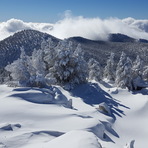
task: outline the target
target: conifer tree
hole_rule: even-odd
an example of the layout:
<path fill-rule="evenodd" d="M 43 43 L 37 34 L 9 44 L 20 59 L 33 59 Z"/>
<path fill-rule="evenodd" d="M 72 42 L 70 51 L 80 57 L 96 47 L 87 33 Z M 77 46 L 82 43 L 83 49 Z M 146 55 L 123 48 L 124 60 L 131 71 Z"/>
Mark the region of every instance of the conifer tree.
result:
<path fill-rule="evenodd" d="M 133 62 L 132 73 L 132 81 L 133 89 L 136 90 L 137 90 L 137 88 L 140 82 L 144 81 L 143 80 L 144 66 L 142 65 L 144 65 L 143 61 L 138 54 L 134 63 Z"/>
<path fill-rule="evenodd" d="M 13 85 L 24 86 L 28 85 L 30 77 L 30 73 L 28 71 L 28 57 L 25 53 L 24 49 L 22 46 L 21 51 L 20 58 L 12 63 L 6 66 L 5 69 L 11 73 L 10 75 L 12 78 L 12 82 L 13 80 L 12 84 L 9 85 Z"/>
<path fill-rule="evenodd" d="M 115 83 L 118 87 L 122 87 L 121 84 L 122 79 L 123 81 L 123 76 L 122 75 L 124 70 L 124 66 L 126 62 L 126 60 L 127 58 L 125 53 L 123 51 L 120 57 L 120 59 L 117 65 L 116 72 L 116 76 Z"/>
<path fill-rule="evenodd" d="M 120 85 L 122 88 L 126 87 L 130 90 L 134 89 L 133 88 L 132 83 L 132 62 L 130 58 L 128 56 L 126 62 L 124 65 L 124 70 L 122 74 L 121 72 L 122 80 L 120 83 Z"/>
<path fill-rule="evenodd" d="M 52 65 L 49 69 L 48 75 L 47 73 L 46 78 L 49 84 L 51 83 L 55 84 L 59 84 L 64 86 L 68 89 L 72 88 L 76 84 L 82 83 L 82 82 L 86 81 L 86 63 L 84 59 L 82 58 L 81 54 L 83 54 L 79 45 L 75 50 L 72 44 L 73 43 L 66 40 L 64 40 L 60 42 L 59 43 L 55 48 L 55 56 L 53 62 L 53 67 Z M 84 67 L 82 69 L 82 63 Z"/>
<path fill-rule="evenodd" d="M 102 80 L 102 70 L 101 70 L 99 62 L 98 63 L 95 59 L 91 58 L 88 63 L 88 65 L 89 75 L 88 73 L 89 77 L 88 76 L 89 80 L 93 80 L 98 81 Z"/>
<path fill-rule="evenodd" d="M 44 59 L 46 66 L 46 68 L 47 70 L 53 66 L 55 59 L 56 50 L 55 52 L 55 46 L 52 40 L 50 39 L 52 38 L 48 38 L 48 39 L 46 42 L 44 39 L 41 45 L 41 49 L 43 50 Z"/>
<path fill-rule="evenodd" d="M 103 77 L 109 79 L 107 80 L 115 81 L 115 66 L 114 57 L 114 53 L 111 53 L 111 54 L 108 60 L 107 61 L 107 65 L 105 67 Z"/>
<path fill-rule="evenodd" d="M 116 79 L 115 83 L 118 87 L 125 88 L 127 87 L 130 91 L 131 90 L 133 89 L 132 82 L 132 62 L 130 58 L 125 56 L 127 55 L 126 54 L 122 52 L 122 54 L 120 58 L 119 62 L 117 66 L 116 75 Z"/>
<path fill-rule="evenodd" d="M 30 74 L 30 81 L 31 85 L 36 86 L 40 86 L 40 87 L 44 85 L 45 85 L 45 64 L 43 60 L 43 50 L 39 49 L 39 50 L 34 49 L 34 50 L 31 57 L 30 56 L 30 61 L 28 65 L 28 69 Z"/>
<path fill-rule="evenodd" d="M 141 59 L 139 55 L 138 54 L 134 63 L 133 62 L 132 72 L 133 74 L 133 78 L 135 78 L 139 76 L 140 77 L 142 77 L 143 68 L 143 64 L 144 65 L 142 60 Z"/>
<path fill-rule="evenodd" d="M 148 66 L 145 66 L 143 72 L 142 76 L 143 80 L 148 82 Z"/>

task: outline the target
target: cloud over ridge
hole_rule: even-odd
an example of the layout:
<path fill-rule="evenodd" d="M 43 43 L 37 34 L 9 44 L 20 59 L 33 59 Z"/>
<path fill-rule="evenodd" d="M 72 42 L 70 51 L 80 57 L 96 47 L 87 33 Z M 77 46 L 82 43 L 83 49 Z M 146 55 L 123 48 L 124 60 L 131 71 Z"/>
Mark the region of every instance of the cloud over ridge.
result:
<path fill-rule="evenodd" d="M 107 40 L 108 36 L 108 34 L 113 33 L 119 33 L 124 34 L 137 39 L 141 38 L 146 39 L 148 40 L 148 20 L 137 20 L 133 18 L 127 18 L 123 19 L 113 18 L 102 19 L 98 18 L 85 18 L 81 16 L 76 17 L 71 15 L 72 14 L 67 13 L 64 18 L 60 20 L 53 24 L 47 23 L 40 23 L 24 22 L 21 20 L 15 19 L 11 19 L 5 22 L 1 22 L 0 25 L 0 40 L 1 40 L 9 36 L 14 34 L 16 32 L 27 29 L 32 29 L 47 33 L 52 35 L 58 38 L 62 39 L 75 36 L 79 36 L 90 39 L 95 40 Z"/>

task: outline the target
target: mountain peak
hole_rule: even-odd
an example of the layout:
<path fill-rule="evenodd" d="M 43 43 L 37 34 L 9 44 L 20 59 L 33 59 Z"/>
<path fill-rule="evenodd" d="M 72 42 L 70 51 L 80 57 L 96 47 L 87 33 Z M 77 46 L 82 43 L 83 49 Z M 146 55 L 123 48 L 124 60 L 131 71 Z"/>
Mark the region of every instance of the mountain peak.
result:
<path fill-rule="evenodd" d="M 133 38 L 123 34 L 118 33 L 116 34 L 109 34 L 108 40 L 112 42 L 136 42 L 136 39 Z"/>

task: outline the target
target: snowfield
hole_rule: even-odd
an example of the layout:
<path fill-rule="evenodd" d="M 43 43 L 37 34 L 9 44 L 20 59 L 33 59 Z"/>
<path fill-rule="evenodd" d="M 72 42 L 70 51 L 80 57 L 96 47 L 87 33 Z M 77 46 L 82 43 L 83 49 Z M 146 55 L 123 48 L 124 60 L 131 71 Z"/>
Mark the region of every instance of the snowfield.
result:
<path fill-rule="evenodd" d="M 148 95 L 148 89 L 144 89 L 138 92 L 130 92 L 126 89 L 118 89 L 105 82 L 99 83 L 91 82 L 91 83 L 79 85 L 73 90 L 69 92 L 58 86 L 53 86 L 48 88 L 26 88 L 18 87 L 14 88 L 4 85 L 0 85 L 0 148 L 72 148 L 133 148 L 128 146 L 132 140 L 135 140 L 134 148 L 144 148 L 148 146 Z"/>

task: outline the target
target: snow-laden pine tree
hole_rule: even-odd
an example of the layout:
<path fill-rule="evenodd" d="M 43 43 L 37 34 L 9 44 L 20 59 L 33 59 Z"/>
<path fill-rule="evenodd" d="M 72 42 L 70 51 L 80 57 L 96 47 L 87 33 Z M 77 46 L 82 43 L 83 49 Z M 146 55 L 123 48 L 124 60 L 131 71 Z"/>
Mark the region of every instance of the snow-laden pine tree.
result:
<path fill-rule="evenodd" d="M 145 66 L 143 72 L 142 76 L 143 80 L 148 82 L 148 66 Z"/>
<path fill-rule="evenodd" d="M 101 67 L 99 63 L 99 62 L 92 58 L 91 58 L 88 63 L 88 71 L 89 71 L 88 75 L 88 79 L 91 80 L 99 81 L 102 80 L 102 72 Z"/>
<path fill-rule="evenodd" d="M 136 91 L 139 82 L 142 81 L 143 70 L 144 64 L 142 60 L 138 54 L 134 63 L 133 62 L 132 73 L 132 79 L 133 89 L 135 89 Z"/>
<path fill-rule="evenodd" d="M 85 67 L 86 67 L 86 63 L 84 59 L 82 58 L 80 54 L 83 54 L 79 45 L 75 50 L 72 44 L 73 43 L 66 40 L 62 40 L 64 41 L 60 41 L 58 45 L 55 48 L 55 56 L 53 62 L 53 66 L 49 68 L 49 71 L 47 75 L 46 74 L 46 79 L 47 79 L 49 84 L 52 83 L 62 85 L 70 89 L 71 88 L 76 84 L 78 84 L 86 81 L 86 75 L 87 71 Z M 82 65 L 83 63 L 83 67 Z"/>
<path fill-rule="evenodd" d="M 131 90 L 133 89 L 132 84 L 132 62 L 130 58 L 125 56 L 127 55 L 126 54 L 122 52 L 122 54 L 120 58 L 119 62 L 117 66 L 116 74 L 116 78 L 115 83 L 118 87 L 125 88 L 127 87 L 130 91 Z"/>
<path fill-rule="evenodd" d="M 75 61 L 77 62 L 75 69 L 76 67 L 75 72 L 77 75 L 73 81 L 73 83 L 79 84 L 80 83 L 86 82 L 86 78 L 88 77 L 88 65 L 85 59 L 84 58 L 84 53 L 81 47 L 81 44 L 78 44 L 76 48 L 75 50 L 75 48 L 71 46 L 72 54 L 73 52 L 73 57 L 75 57 Z"/>
<path fill-rule="evenodd" d="M 119 84 L 120 87 L 122 88 L 126 87 L 130 90 L 134 89 L 133 88 L 132 83 L 132 62 L 130 58 L 128 56 L 126 62 L 124 65 L 124 70 L 121 74 L 121 79 L 122 79 Z"/>
<path fill-rule="evenodd" d="M 133 64 L 133 68 L 132 69 L 133 73 L 133 77 L 137 77 L 138 76 L 142 77 L 142 74 L 144 65 L 143 61 L 138 54 L 135 61 Z"/>
<path fill-rule="evenodd" d="M 30 73 L 28 71 L 28 57 L 25 53 L 24 48 L 21 48 L 21 51 L 20 58 L 12 63 L 6 66 L 5 68 L 9 73 L 10 71 L 10 75 L 12 80 L 9 85 L 25 86 L 27 86 L 29 82 L 30 77 Z"/>
<path fill-rule="evenodd" d="M 106 78 L 111 81 L 115 81 L 115 64 L 114 57 L 114 53 L 111 53 L 109 59 L 107 60 L 107 64 L 104 69 L 103 77 Z"/>
<path fill-rule="evenodd" d="M 39 49 L 39 50 L 34 49 L 34 50 L 31 57 L 30 58 L 28 64 L 28 70 L 30 74 L 30 85 L 34 86 L 38 86 L 41 87 L 45 85 L 45 62 L 43 60 L 43 50 Z"/>
<path fill-rule="evenodd" d="M 46 65 L 46 68 L 47 70 L 51 68 L 54 64 L 56 52 L 55 50 L 55 46 L 51 38 L 48 38 L 47 42 L 46 40 L 43 40 L 43 41 L 41 45 L 41 49 L 45 52 L 43 53 L 44 55 L 44 61 Z"/>
<path fill-rule="evenodd" d="M 126 60 L 127 58 L 125 53 L 123 51 L 120 57 L 120 59 L 117 65 L 116 72 L 115 84 L 119 87 L 121 87 L 121 81 L 123 80 L 123 76 L 120 74 L 122 74 L 124 70 L 124 66 L 126 62 Z"/>

